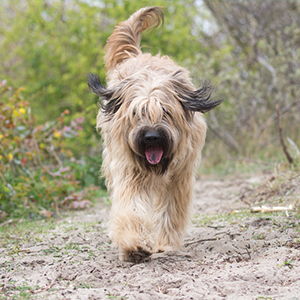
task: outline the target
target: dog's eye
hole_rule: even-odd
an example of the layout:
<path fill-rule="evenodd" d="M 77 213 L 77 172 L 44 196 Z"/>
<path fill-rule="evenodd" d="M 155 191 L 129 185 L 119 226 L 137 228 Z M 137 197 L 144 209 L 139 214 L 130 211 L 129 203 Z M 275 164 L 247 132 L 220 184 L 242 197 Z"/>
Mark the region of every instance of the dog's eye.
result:
<path fill-rule="evenodd" d="M 131 122 L 135 122 L 138 118 L 138 113 L 136 109 L 132 109 L 130 117 L 131 121 Z"/>

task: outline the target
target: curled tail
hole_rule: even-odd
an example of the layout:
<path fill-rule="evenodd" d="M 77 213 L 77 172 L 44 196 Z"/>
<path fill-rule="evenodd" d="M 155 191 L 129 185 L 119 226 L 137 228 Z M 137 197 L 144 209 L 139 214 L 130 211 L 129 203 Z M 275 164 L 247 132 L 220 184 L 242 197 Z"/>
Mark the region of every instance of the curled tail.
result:
<path fill-rule="evenodd" d="M 153 29 L 157 27 L 163 23 L 163 9 L 160 7 L 146 7 L 141 9 L 135 13 L 127 20 L 118 24 L 115 28 L 112 34 L 108 39 L 104 49 L 106 54 L 105 55 L 105 67 L 108 72 L 112 71 L 116 66 L 124 60 L 132 56 L 136 56 L 141 54 L 140 44 L 141 36 L 142 32 L 149 28 Z"/>

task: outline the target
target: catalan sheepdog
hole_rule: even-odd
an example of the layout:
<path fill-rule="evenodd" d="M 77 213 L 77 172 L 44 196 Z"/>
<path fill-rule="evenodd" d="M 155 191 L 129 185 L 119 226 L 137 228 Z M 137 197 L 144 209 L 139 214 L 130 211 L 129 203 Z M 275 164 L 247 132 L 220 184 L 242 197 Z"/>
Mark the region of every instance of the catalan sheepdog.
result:
<path fill-rule="evenodd" d="M 109 223 L 110 237 L 119 248 L 119 256 L 121 260 L 137 263 L 145 260 L 152 253 L 180 249 L 182 245 L 183 235 L 189 221 L 189 212 L 191 205 L 195 172 L 201 158 L 201 151 L 204 145 L 207 127 L 203 115 L 206 112 L 220 104 L 220 100 L 211 100 L 212 88 L 208 83 L 197 90 L 192 83 L 187 70 L 177 65 L 168 56 L 152 55 L 148 53 L 142 53 L 140 46 L 141 34 L 145 30 L 155 28 L 163 23 L 162 7 L 145 7 L 136 12 L 127 21 L 117 24 L 105 47 L 105 57 L 107 77 L 107 88 L 102 85 L 97 75 L 89 74 L 88 82 L 91 91 L 100 96 L 102 102 L 97 118 L 97 127 L 101 129 L 104 144 L 102 168 L 111 197 L 112 204 Z"/>

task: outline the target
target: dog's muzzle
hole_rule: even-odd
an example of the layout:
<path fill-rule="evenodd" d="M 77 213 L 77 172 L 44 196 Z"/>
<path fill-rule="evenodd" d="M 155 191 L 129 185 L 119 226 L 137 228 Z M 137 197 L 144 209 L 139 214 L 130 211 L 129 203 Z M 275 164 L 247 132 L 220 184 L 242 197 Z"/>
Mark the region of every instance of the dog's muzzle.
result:
<path fill-rule="evenodd" d="M 163 142 L 163 138 L 158 131 L 148 131 L 144 134 L 143 141 L 145 145 L 145 155 L 147 160 L 150 164 L 154 165 L 159 163 L 163 155 L 163 145 L 162 147 Z"/>

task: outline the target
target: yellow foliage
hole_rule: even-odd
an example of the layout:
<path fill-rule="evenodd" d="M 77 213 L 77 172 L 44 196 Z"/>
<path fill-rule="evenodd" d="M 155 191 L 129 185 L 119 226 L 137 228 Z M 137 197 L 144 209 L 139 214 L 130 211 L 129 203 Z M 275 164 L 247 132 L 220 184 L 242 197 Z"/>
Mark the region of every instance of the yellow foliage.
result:
<path fill-rule="evenodd" d="M 53 136 L 56 138 L 60 138 L 61 136 L 61 132 L 60 132 L 56 130 L 55 132 L 54 130 Z"/>
<path fill-rule="evenodd" d="M 19 112 L 24 115 L 26 112 L 27 111 L 23 108 L 21 108 L 20 107 Z"/>
<path fill-rule="evenodd" d="M 13 154 L 12 153 L 8 153 L 8 156 L 7 154 L 9 161 L 12 161 L 13 157 Z"/>
<path fill-rule="evenodd" d="M 20 116 L 20 115 L 17 109 L 14 109 L 12 115 L 14 118 Z"/>

